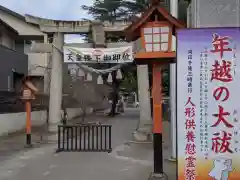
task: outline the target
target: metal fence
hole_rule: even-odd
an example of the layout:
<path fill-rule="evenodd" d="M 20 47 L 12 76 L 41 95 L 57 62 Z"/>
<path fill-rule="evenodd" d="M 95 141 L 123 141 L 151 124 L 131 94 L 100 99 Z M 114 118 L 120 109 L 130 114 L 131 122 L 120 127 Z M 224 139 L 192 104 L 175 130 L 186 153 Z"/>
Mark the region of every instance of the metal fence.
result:
<path fill-rule="evenodd" d="M 111 125 L 59 125 L 58 128 L 58 143 L 57 152 L 65 151 L 69 152 L 110 152 L 112 151 L 111 142 Z"/>

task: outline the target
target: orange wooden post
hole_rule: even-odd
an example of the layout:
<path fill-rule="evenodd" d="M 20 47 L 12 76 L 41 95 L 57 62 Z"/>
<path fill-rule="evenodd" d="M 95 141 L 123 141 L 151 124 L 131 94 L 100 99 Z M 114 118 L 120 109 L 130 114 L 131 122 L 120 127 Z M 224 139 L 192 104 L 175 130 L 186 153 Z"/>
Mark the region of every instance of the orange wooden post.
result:
<path fill-rule="evenodd" d="M 25 104 L 26 110 L 26 144 L 27 146 L 31 146 L 32 145 L 31 140 L 31 102 L 30 100 L 26 100 Z"/>
<path fill-rule="evenodd" d="M 25 77 L 25 79 L 23 81 L 23 88 L 22 95 L 21 99 L 25 102 L 26 118 L 26 145 L 27 147 L 31 147 L 32 146 L 31 137 L 31 101 L 35 99 L 34 93 L 38 91 L 38 89 L 32 84 L 28 78 L 29 77 Z"/>
<path fill-rule="evenodd" d="M 153 64 L 152 74 L 153 82 L 152 94 L 153 100 L 153 136 L 154 156 L 154 173 L 157 174 L 163 174 L 163 162 L 162 133 L 162 86 L 161 66 L 157 64 Z"/>

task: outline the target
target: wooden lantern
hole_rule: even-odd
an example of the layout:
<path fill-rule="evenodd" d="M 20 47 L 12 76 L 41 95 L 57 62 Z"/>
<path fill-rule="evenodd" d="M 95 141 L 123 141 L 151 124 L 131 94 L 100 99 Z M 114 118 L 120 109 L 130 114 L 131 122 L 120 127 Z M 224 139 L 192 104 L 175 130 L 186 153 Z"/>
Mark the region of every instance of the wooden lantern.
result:
<path fill-rule="evenodd" d="M 35 95 L 34 95 L 37 91 L 38 93 L 38 90 L 29 79 L 30 78 L 25 78 L 23 81 L 23 86 L 22 95 L 21 99 L 26 101 L 27 100 L 33 100 L 35 99 Z"/>
<path fill-rule="evenodd" d="M 139 46 L 137 52 L 135 52 L 135 59 L 136 63 L 141 64 L 146 64 L 153 63 L 155 64 L 170 63 L 174 62 L 176 56 L 176 52 L 172 50 L 172 36 L 176 34 L 176 29 L 185 27 L 186 26 L 170 14 L 162 7 L 156 2 L 154 0 L 150 7 L 147 11 L 143 13 L 142 17 L 125 29 L 125 33 L 127 41 L 137 41 L 136 45 Z"/>

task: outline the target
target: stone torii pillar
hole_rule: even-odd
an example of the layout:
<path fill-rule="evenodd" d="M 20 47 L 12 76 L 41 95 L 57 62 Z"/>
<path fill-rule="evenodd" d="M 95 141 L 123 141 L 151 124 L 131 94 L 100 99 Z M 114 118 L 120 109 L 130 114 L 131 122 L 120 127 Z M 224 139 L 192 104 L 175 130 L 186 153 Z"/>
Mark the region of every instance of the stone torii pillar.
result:
<path fill-rule="evenodd" d="M 150 100 L 149 81 L 149 77 L 148 72 L 149 74 L 148 65 L 137 65 L 137 70 L 138 90 L 139 99 L 140 113 L 140 118 L 138 123 L 138 127 L 136 131 L 134 133 L 133 131 L 133 136 L 134 140 L 139 141 L 148 141 L 152 139 L 151 137 L 152 131 L 152 126 L 151 107 Z"/>
<path fill-rule="evenodd" d="M 55 131 L 57 130 L 57 126 L 60 122 L 62 117 L 61 118 L 62 102 L 62 95 L 63 67 L 63 52 L 64 38 L 64 34 L 59 32 L 55 32 L 53 38 L 52 63 L 51 74 L 50 91 L 49 112 L 49 131 Z M 95 47 L 105 47 L 105 34 L 102 23 L 97 21 L 93 21 L 92 24 L 92 34 L 94 43 L 93 43 Z"/>
<path fill-rule="evenodd" d="M 59 32 L 55 32 L 53 38 L 52 57 L 51 77 L 50 88 L 50 92 L 49 111 L 49 129 L 47 129 L 51 132 L 53 132 L 57 131 L 57 126 L 60 122 L 62 117 L 61 118 L 62 92 L 62 75 L 63 75 L 62 71 L 63 65 L 62 66 L 63 60 L 63 52 L 64 38 L 64 34 Z"/>
<path fill-rule="evenodd" d="M 105 34 L 104 27 L 102 23 L 102 22 L 95 20 L 96 21 L 92 21 L 91 28 L 92 31 L 93 45 L 94 48 L 104 48 L 106 47 L 105 40 Z"/>

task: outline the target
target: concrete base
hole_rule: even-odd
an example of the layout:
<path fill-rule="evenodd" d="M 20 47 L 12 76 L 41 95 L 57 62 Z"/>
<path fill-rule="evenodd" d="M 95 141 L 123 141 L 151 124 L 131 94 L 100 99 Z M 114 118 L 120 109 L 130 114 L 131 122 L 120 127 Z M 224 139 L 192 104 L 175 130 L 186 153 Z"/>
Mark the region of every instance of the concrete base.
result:
<path fill-rule="evenodd" d="M 55 135 L 48 136 L 46 141 L 49 142 L 56 142 L 58 139 L 58 134 L 53 134 Z"/>
<path fill-rule="evenodd" d="M 152 139 L 152 133 L 140 131 L 136 131 L 132 133 L 133 137 L 133 141 L 140 142 L 152 142 L 153 137 Z"/>
<path fill-rule="evenodd" d="M 52 123 L 54 124 L 49 124 L 48 127 L 48 132 L 53 133 L 57 133 L 58 131 L 58 125 L 61 123 Z"/>
<path fill-rule="evenodd" d="M 23 147 L 26 148 L 33 148 L 33 144 L 27 144 Z"/>
<path fill-rule="evenodd" d="M 133 137 L 133 141 L 140 142 L 151 142 L 153 141 L 152 126 L 152 121 L 140 121 L 140 123 L 137 129 L 137 130 L 132 133 Z"/>
<path fill-rule="evenodd" d="M 167 180 L 168 179 L 166 175 L 163 174 L 159 174 L 151 173 L 149 176 L 148 180 Z"/>
<path fill-rule="evenodd" d="M 174 162 L 173 163 L 177 162 L 177 159 L 173 157 L 172 157 L 168 158 L 169 163 L 170 162 Z"/>

